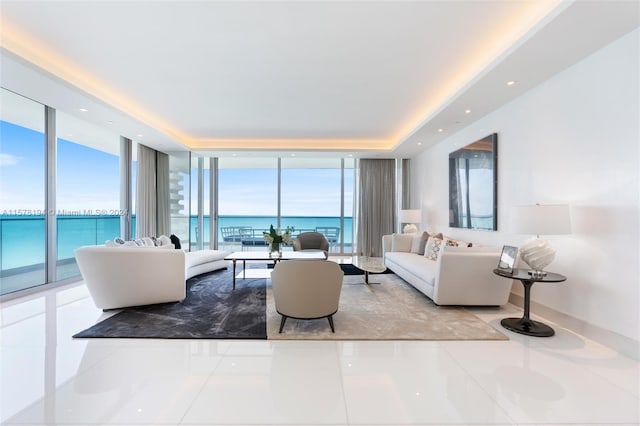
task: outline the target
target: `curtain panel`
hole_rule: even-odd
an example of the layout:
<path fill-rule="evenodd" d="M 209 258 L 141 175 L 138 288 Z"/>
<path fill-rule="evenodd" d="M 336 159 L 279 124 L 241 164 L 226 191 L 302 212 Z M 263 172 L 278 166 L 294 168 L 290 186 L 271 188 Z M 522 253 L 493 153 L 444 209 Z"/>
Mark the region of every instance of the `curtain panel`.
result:
<path fill-rule="evenodd" d="M 412 209 L 411 198 L 411 186 L 410 188 L 411 172 L 410 168 L 411 160 L 409 159 L 402 159 L 402 190 L 401 209 Z"/>
<path fill-rule="evenodd" d="M 136 210 L 136 238 L 150 237 L 156 235 L 157 222 L 156 171 L 156 150 L 138 143 L 137 156 L 137 176 L 136 197 L 137 203 Z"/>
<path fill-rule="evenodd" d="M 363 256 L 373 256 L 378 257 L 382 256 L 382 235 L 393 233 L 396 221 L 396 176 L 395 159 L 361 159 L 359 163 L 358 207 L 357 220 L 358 225 L 357 240 L 357 254 Z"/>
<path fill-rule="evenodd" d="M 157 202 L 157 222 L 156 235 L 171 235 L 170 210 L 170 180 L 169 155 L 158 151 L 156 157 L 156 186 Z"/>
<path fill-rule="evenodd" d="M 136 190 L 137 209 L 136 216 L 136 238 L 164 235 L 169 235 L 171 231 L 170 212 L 170 182 L 169 155 L 155 150 L 146 146 L 139 144 L 137 153 L 138 157 L 137 183 Z"/>

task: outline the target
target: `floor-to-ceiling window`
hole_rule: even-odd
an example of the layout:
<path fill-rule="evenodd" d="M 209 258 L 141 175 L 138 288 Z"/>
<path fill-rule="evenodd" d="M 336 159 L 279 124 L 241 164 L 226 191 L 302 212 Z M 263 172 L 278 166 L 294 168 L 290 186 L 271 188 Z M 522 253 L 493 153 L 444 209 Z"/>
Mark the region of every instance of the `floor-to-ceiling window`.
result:
<path fill-rule="evenodd" d="M 218 178 L 219 194 L 218 198 L 219 230 L 219 246 L 224 248 L 241 249 L 251 249 L 259 246 L 263 243 L 262 232 L 271 226 L 278 227 L 278 158 L 253 158 L 249 156 L 241 157 L 225 157 L 219 159 L 218 168 Z"/>
<path fill-rule="evenodd" d="M 137 201 L 137 174 L 138 170 L 137 163 L 137 155 L 138 143 L 135 141 L 131 141 L 131 155 L 132 159 L 131 166 L 131 196 L 132 210 L 131 227 L 130 232 L 131 238 L 135 238 L 136 234 L 136 223 Z"/>
<path fill-rule="evenodd" d="M 306 231 L 317 231 L 325 234 L 330 243 L 330 250 L 334 253 L 351 253 L 353 248 L 353 207 L 354 159 L 305 157 L 257 158 L 248 155 L 241 157 L 222 157 L 218 159 L 218 208 L 219 220 L 218 245 L 223 248 L 242 250 L 265 250 L 265 244 L 262 233 L 272 225 L 284 229 L 288 227 L 295 228 L 294 235 Z"/>
<path fill-rule="evenodd" d="M 170 187 L 169 192 L 170 225 L 171 233 L 176 235 L 181 240 L 181 248 L 189 250 L 191 247 L 190 218 L 191 206 L 191 192 L 190 171 L 191 157 L 190 152 L 169 152 L 169 183 Z"/>
<path fill-rule="evenodd" d="M 120 182 L 122 178 L 119 161 L 120 149 L 120 136 L 108 128 L 95 125 L 79 117 L 43 105 L 4 89 L 0 90 L 0 295 L 11 293 L 80 275 L 72 251 L 78 246 L 99 244 L 119 236 L 122 211 L 120 205 Z"/>
<path fill-rule="evenodd" d="M 353 225 L 355 208 L 354 200 L 355 194 L 355 167 L 356 163 L 353 157 L 348 157 L 343 160 L 343 230 L 344 234 L 343 243 L 343 253 L 355 253 L 355 229 Z"/>
<path fill-rule="evenodd" d="M 80 274 L 73 253 L 74 249 L 83 245 L 93 245 L 102 244 L 119 236 L 120 232 L 120 208 L 119 136 L 102 128 L 83 121 L 57 110 L 56 116 L 57 148 L 56 207 L 57 211 L 57 248 L 56 281 Z"/>
<path fill-rule="evenodd" d="M 210 179 L 209 158 L 193 155 L 191 161 L 191 207 L 190 230 L 192 245 L 192 250 L 200 250 L 208 248 L 210 244 L 209 240 L 211 219 L 210 214 Z"/>
<path fill-rule="evenodd" d="M 324 234 L 330 244 L 330 252 L 342 252 L 341 244 L 346 234 L 350 235 L 351 225 L 349 220 L 346 224 L 341 220 L 343 208 L 342 187 L 342 173 L 341 158 L 303 158 L 289 157 L 281 159 L 281 224 L 283 228 L 290 227 L 295 228 L 296 233 L 312 231 Z M 342 228 L 348 225 L 348 229 Z"/>
<path fill-rule="evenodd" d="M 45 264 L 46 249 L 45 206 L 45 153 L 46 149 L 45 126 L 45 109 L 43 105 L 4 89 L 0 89 L 0 276 L 0 295 L 42 284 L 46 281 Z"/>

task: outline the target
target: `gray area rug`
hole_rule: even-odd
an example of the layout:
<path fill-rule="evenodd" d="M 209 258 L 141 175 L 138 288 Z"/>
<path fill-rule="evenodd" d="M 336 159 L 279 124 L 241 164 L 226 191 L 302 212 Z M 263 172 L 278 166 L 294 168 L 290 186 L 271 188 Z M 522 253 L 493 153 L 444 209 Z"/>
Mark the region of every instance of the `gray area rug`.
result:
<path fill-rule="evenodd" d="M 334 316 L 335 334 L 331 332 L 327 319 L 305 320 L 288 319 L 282 333 L 278 333 L 281 317 L 276 311 L 270 284 L 267 288 L 267 331 L 268 339 L 299 340 L 509 340 L 506 336 L 464 308 L 460 307 L 439 307 L 428 298 L 394 274 L 370 274 L 370 281 L 376 284 L 364 285 L 362 276 L 345 276 L 338 311 Z"/>
<path fill-rule="evenodd" d="M 280 315 L 276 313 L 269 280 L 265 279 L 269 272 L 263 265 L 256 267 L 252 264 L 253 274 L 262 278 L 238 279 L 235 291 L 231 290 L 231 270 L 217 271 L 192 278 L 187 281 L 187 298 L 182 302 L 128 308 L 73 336 L 77 338 L 255 339 L 313 340 L 509 340 L 506 336 L 464 308 L 460 307 L 438 307 L 428 298 L 394 274 L 370 274 L 370 280 L 374 284 L 364 285 L 362 275 L 345 275 L 338 312 L 334 316 L 336 334 L 331 333 L 327 319 L 321 319 L 308 321 L 288 319 L 282 334 L 278 333 Z"/>
<path fill-rule="evenodd" d="M 183 302 L 161 304 L 127 308 L 105 320 L 73 336 L 75 338 L 139 338 L 196 339 L 266 339 L 266 278 L 244 280 L 232 291 L 232 276 L 230 270 L 220 270 L 194 277 L 187 281 L 187 297 Z"/>

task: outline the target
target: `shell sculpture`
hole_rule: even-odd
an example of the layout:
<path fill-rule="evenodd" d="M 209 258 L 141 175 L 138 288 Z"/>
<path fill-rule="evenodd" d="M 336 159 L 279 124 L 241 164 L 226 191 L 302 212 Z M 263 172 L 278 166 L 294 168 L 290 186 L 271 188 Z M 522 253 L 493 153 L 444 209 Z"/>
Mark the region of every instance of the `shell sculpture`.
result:
<path fill-rule="evenodd" d="M 523 261 L 535 271 L 543 271 L 546 266 L 547 266 L 554 260 L 556 251 L 547 240 L 536 238 L 528 240 L 520 247 L 520 255 Z"/>

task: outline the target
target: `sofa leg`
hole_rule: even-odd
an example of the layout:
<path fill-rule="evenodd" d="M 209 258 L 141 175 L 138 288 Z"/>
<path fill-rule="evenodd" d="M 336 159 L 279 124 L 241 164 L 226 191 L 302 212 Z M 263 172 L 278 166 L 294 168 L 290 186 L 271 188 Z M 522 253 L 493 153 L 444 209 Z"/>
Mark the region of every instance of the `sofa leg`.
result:
<path fill-rule="evenodd" d="M 281 321 L 279 331 L 279 333 L 282 333 L 283 328 L 287 319 L 288 318 L 284 315 L 281 315 Z"/>
<path fill-rule="evenodd" d="M 331 328 L 332 333 L 335 333 L 334 325 L 332 315 L 329 315 L 327 318 Z"/>

